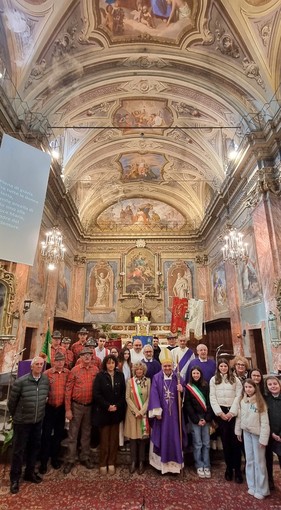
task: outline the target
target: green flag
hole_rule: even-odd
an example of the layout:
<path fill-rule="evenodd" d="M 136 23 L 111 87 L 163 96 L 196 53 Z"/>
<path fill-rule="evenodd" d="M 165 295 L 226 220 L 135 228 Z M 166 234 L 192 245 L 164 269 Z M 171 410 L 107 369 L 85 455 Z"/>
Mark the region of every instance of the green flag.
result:
<path fill-rule="evenodd" d="M 46 354 L 47 358 L 46 359 L 47 363 L 51 364 L 51 353 L 50 349 L 52 341 L 52 338 L 50 330 L 49 321 L 48 324 L 48 328 L 45 337 L 44 343 L 42 347 L 42 353 Z"/>

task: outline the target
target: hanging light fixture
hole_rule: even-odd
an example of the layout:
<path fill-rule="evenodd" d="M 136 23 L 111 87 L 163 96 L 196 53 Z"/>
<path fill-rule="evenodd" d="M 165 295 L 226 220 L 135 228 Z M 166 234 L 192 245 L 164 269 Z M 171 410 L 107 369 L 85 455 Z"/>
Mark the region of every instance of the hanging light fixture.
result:
<path fill-rule="evenodd" d="M 64 259 L 64 254 L 66 250 L 63 244 L 63 237 L 61 233 L 57 227 L 53 227 L 52 230 L 46 233 L 46 240 L 41 243 L 41 253 L 42 255 L 48 263 L 48 270 L 54 270 L 57 264 Z"/>
<path fill-rule="evenodd" d="M 238 260 L 244 260 L 248 255 L 248 245 L 243 240 L 243 234 L 238 231 L 234 228 L 229 225 L 227 225 L 226 231 L 223 239 L 225 243 L 222 249 L 223 255 L 223 262 L 230 262 L 237 265 Z"/>

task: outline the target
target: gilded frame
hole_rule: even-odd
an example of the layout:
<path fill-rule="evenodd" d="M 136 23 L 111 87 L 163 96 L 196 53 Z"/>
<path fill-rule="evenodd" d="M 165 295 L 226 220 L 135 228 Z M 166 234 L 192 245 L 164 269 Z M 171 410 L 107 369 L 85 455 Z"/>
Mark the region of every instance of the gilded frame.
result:
<path fill-rule="evenodd" d="M 12 321 L 13 317 L 12 314 L 12 310 L 14 302 L 15 294 L 15 278 L 13 273 L 6 271 L 4 267 L 0 265 L 0 298 L 2 298 L 0 301 L 0 335 L 8 335 L 12 333 Z"/>

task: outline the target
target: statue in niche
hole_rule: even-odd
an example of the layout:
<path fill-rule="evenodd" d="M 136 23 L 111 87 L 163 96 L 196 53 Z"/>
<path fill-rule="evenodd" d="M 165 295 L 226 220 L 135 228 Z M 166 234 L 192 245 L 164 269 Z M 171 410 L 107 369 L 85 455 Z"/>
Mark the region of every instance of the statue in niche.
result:
<path fill-rule="evenodd" d="M 99 307 L 108 306 L 109 300 L 110 283 L 109 279 L 109 275 L 103 272 L 98 273 L 100 274 L 96 273 L 96 280 L 95 282 L 97 294 L 96 301 L 94 302 L 94 306 Z"/>
<path fill-rule="evenodd" d="M 175 282 L 173 288 L 173 292 L 175 296 L 181 299 L 186 298 L 188 298 L 189 292 L 189 290 L 188 275 L 186 270 L 183 275 L 179 272 L 178 272 L 176 281 Z"/>
<path fill-rule="evenodd" d="M 95 265 L 91 271 L 90 275 L 89 284 L 89 310 L 92 311 L 95 309 L 98 309 L 105 312 L 108 312 L 112 306 L 113 290 L 113 275 L 111 267 L 105 262 L 102 262 Z"/>

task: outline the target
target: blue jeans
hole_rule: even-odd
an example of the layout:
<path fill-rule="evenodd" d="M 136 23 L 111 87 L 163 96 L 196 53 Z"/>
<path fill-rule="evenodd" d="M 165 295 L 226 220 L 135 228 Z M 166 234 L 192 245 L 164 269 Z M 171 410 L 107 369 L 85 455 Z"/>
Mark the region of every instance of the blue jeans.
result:
<path fill-rule="evenodd" d="M 260 495 L 265 496 L 269 495 L 268 474 L 267 474 L 265 454 L 265 447 L 260 447 L 259 442 L 259 436 L 250 433 L 246 431 L 243 431 L 246 459 L 246 476 L 248 488 L 254 492 Z"/>
<path fill-rule="evenodd" d="M 191 430 L 193 442 L 193 452 L 195 464 L 196 469 L 201 468 L 210 468 L 210 457 L 209 453 L 210 447 L 210 423 L 203 426 L 196 425 L 198 424 L 191 423 Z"/>

